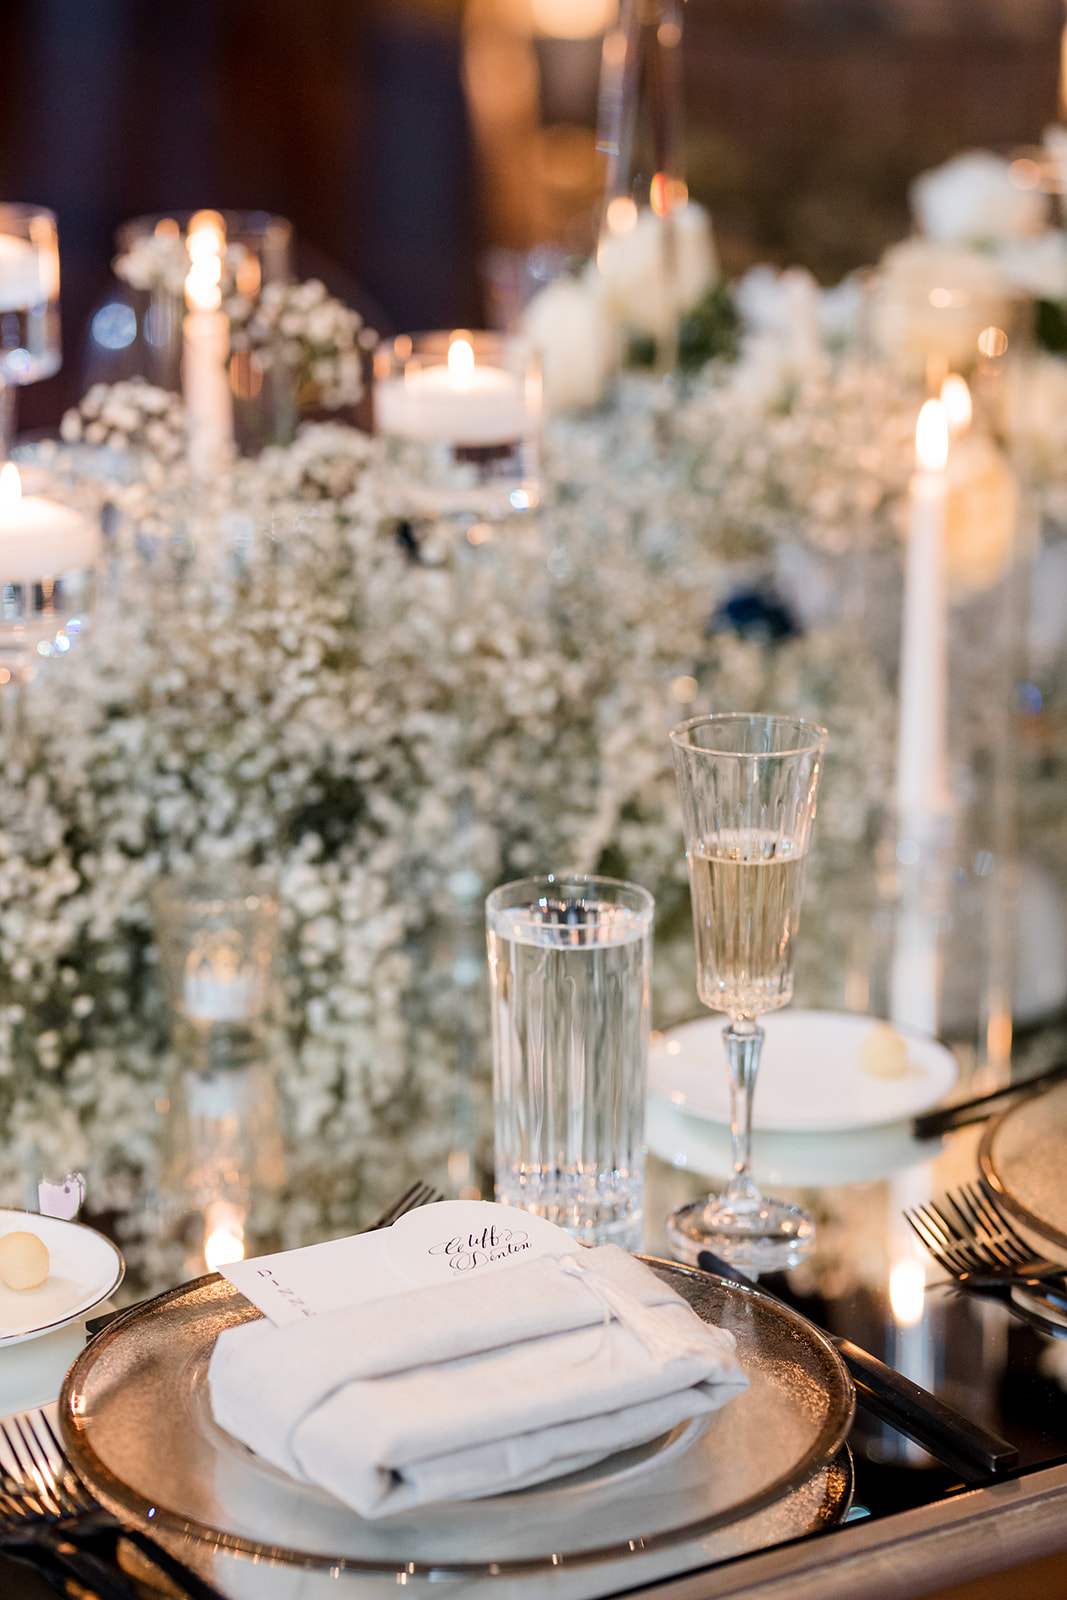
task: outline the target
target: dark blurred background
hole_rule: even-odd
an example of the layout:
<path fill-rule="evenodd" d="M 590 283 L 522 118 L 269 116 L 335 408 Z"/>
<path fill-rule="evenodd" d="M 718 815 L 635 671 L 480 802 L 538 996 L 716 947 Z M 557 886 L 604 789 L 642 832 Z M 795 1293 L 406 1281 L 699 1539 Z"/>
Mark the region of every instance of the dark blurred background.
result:
<path fill-rule="evenodd" d="M 115 227 L 131 215 L 205 206 L 266 208 L 288 215 L 297 229 L 297 272 L 318 275 L 385 330 L 477 324 L 485 319 L 480 261 L 491 244 L 523 250 L 548 238 L 582 242 L 599 180 L 593 144 L 589 42 L 538 37 L 535 0 L 287 0 L 0 0 L 7 92 L 0 103 L 0 194 L 49 205 L 59 212 L 65 364 L 58 377 L 27 389 L 19 404 L 23 428 L 52 425 L 81 388 L 83 332 L 90 312 L 107 290 Z M 1062 0 L 686 0 L 687 171 L 692 193 L 712 207 L 724 266 L 732 275 L 758 259 L 806 263 L 827 283 L 872 258 L 907 226 L 906 187 L 914 173 L 970 145 L 1009 148 L 1036 140 L 1056 113 Z"/>

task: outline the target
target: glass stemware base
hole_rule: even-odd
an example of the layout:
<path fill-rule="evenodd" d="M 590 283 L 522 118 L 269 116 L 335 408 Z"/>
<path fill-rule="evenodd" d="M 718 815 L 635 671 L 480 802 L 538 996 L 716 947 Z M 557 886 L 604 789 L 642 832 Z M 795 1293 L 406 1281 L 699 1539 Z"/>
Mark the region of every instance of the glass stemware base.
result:
<path fill-rule="evenodd" d="M 667 1235 L 674 1258 L 691 1265 L 699 1265 L 698 1256 L 708 1250 L 748 1276 L 794 1267 L 815 1248 L 816 1221 L 805 1209 L 755 1193 L 748 1197 L 736 1199 L 728 1195 L 696 1200 L 675 1209 L 667 1219 Z"/>

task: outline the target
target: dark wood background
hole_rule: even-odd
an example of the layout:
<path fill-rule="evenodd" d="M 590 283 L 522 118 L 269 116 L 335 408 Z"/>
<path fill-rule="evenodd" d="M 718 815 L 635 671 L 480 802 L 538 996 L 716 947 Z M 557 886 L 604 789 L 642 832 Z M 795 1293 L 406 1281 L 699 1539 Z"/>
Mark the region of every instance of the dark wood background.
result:
<path fill-rule="evenodd" d="M 25 392 L 19 405 L 22 427 L 52 425 L 83 386 L 82 340 L 89 313 L 107 291 L 115 227 L 138 213 L 211 205 L 273 209 L 292 218 L 300 244 L 298 271 L 321 275 L 387 330 L 478 324 L 484 319 L 479 259 L 501 230 L 483 192 L 462 87 L 462 0 L 0 0 L 5 92 L 0 98 L 0 196 L 50 205 L 60 214 L 65 361 L 58 377 Z M 912 174 L 968 144 L 1006 148 L 1036 139 L 1055 112 L 1062 0 L 687 0 L 685 60 L 689 178 L 693 194 L 711 204 L 725 267 L 736 273 L 756 259 L 805 262 L 827 283 L 870 259 L 907 226 L 906 187 Z"/>

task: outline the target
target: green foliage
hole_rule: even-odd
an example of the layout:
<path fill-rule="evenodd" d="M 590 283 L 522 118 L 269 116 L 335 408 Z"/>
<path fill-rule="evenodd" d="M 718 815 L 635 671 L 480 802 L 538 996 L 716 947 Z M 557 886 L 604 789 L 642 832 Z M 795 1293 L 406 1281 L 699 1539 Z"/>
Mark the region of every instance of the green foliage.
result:
<path fill-rule="evenodd" d="M 1067 354 L 1067 307 L 1064 303 L 1045 300 L 1040 300 L 1036 302 L 1035 319 L 1035 338 L 1040 347 L 1054 354 Z"/>
<path fill-rule="evenodd" d="M 721 281 L 711 287 L 694 307 L 682 316 L 679 323 L 678 366 L 684 373 L 697 371 L 712 359 L 736 360 L 739 347 L 739 318 L 730 288 L 725 282 Z"/>

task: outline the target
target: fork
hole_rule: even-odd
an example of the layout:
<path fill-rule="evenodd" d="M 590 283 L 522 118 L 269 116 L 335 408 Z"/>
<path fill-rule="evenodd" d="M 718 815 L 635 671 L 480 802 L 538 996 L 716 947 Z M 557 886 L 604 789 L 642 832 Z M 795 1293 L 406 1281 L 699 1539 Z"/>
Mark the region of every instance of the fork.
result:
<path fill-rule="evenodd" d="M 1067 1290 L 1064 1286 L 1065 1265 L 1037 1256 L 1030 1245 L 978 1184 L 970 1184 L 943 1198 L 939 1206 L 931 1203 L 904 1210 L 904 1216 L 935 1260 L 961 1287 L 981 1292 L 1018 1287 L 1036 1291 L 1053 1306 L 1067 1311 Z"/>
<path fill-rule="evenodd" d="M 104 1560 L 95 1550 L 74 1542 L 57 1518 L 47 1515 L 43 1502 L 24 1485 L 0 1468 L 0 1548 L 11 1558 L 29 1565 L 59 1594 L 89 1596 L 94 1600 L 137 1600 L 137 1592 L 121 1570 Z"/>
<path fill-rule="evenodd" d="M 222 1600 L 219 1591 L 140 1529 L 123 1525 L 91 1495 L 75 1474 L 44 1411 L 39 1411 L 0 1422 L 0 1433 L 17 1468 L 18 1477 L 8 1480 L 8 1500 L 22 1503 L 28 1537 L 32 1535 L 31 1522 L 42 1535 L 51 1530 L 64 1550 L 76 1550 L 80 1557 L 89 1557 L 98 1565 L 95 1574 L 82 1573 L 82 1582 L 89 1578 L 102 1600 L 128 1600 L 137 1593 L 132 1584 L 84 1545 L 105 1536 L 112 1548 L 119 1537 L 127 1540 L 189 1600 Z"/>
<path fill-rule="evenodd" d="M 424 1205 L 441 1201 L 445 1198 L 442 1192 L 422 1181 L 416 1181 L 398 1200 L 370 1224 L 365 1231 L 374 1231 L 387 1227 L 407 1213 Z"/>

